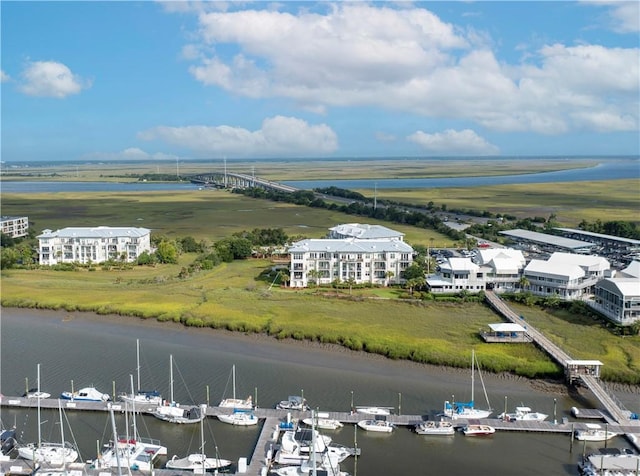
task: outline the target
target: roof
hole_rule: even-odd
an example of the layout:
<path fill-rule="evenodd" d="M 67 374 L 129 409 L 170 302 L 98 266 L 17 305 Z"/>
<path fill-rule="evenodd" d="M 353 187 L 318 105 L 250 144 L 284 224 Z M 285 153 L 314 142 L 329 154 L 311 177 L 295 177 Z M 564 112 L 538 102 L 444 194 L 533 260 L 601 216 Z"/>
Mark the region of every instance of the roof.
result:
<path fill-rule="evenodd" d="M 11 221 L 18 219 L 25 219 L 29 217 L 23 216 L 1 216 L 0 218 L 0 222 Z"/>
<path fill-rule="evenodd" d="M 640 278 L 606 278 L 597 282 L 596 287 L 611 290 L 617 290 L 619 295 L 623 297 L 627 297 L 640 296 Z"/>
<path fill-rule="evenodd" d="M 487 264 L 493 268 L 497 274 L 519 274 L 519 269 L 524 268 L 524 262 L 521 263 L 513 259 L 509 258 L 494 258 Z"/>
<path fill-rule="evenodd" d="M 404 233 L 399 232 L 383 226 L 379 225 L 360 224 L 356 223 L 352 223 L 348 224 L 342 224 L 328 229 L 333 232 L 344 236 L 348 236 L 361 239 L 371 239 L 394 238 L 398 238 L 404 236 Z"/>
<path fill-rule="evenodd" d="M 577 265 L 591 271 L 602 271 L 610 269 L 610 264 L 604 257 L 592 255 L 585 255 L 559 252 L 555 252 L 549 257 L 548 261 L 560 266 L 571 265 Z"/>
<path fill-rule="evenodd" d="M 111 238 L 127 236 L 136 237 L 141 237 L 149 234 L 150 230 L 145 228 L 133 227 L 115 227 L 100 226 L 96 227 L 70 227 L 55 231 L 45 230 L 36 238 Z"/>
<path fill-rule="evenodd" d="M 549 261 L 537 260 L 535 259 L 530 261 L 524 270 L 524 274 L 542 274 L 567 278 L 567 280 L 573 280 L 581 278 L 585 276 L 585 271 L 579 266 L 570 264 L 560 267 L 555 263 Z"/>
<path fill-rule="evenodd" d="M 586 231 L 577 229 L 565 228 L 557 227 L 556 229 L 564 232 L 578 234 L 586 236 L 591 237 L 626 243 L 629 244 L 640 245 L 640 240 L 638 240 L 610 235 Z"/>
<path fill-rule="evenodd" d="M 567 360 L 566 363 L 568 365 L 603 365 L 603 363 L 597 360 Z"/>
<path fill-rule="evenodd" d="M 288 249 L 288 253 L 300 252 L 304 253 L 309 252 L 326 252 L 365 253 L 398 252 L 409 253 L 413 253 L 413 248 L 409 245 L 402 241 L 376 240 L 360 240 L 352 238 L 346 238 L 344 239 L 306 239 L 292 244 Z"/>
<path fill-rule="evenodd" d="M 594 246 L 593 244 L 588 242 L 566 238 L 548 234 L 519 229 L 512 230 L 500 231 L 500 233 L 511 237 L 518 238 L 534 242 L 546 244 L 562 248 L 571 249 L 575 249 L 588 248 Z"/>
<path fill-rule="evenodd" d="M 449 269 L 453 271 L 476 271 L 479 269 L 478 265 L 474 263 L 470 258 L 459 258 L 454 257 L 448 258 L 445 262 L 440 265 L 441 269 Z"/>
<path fill-rule="evenodd" d="M 488 324 L 492 331 L 497 332 L 526 332 L 526 329 L 522 326 L 518 324 L 512 323 L 496 323 L 494 324 Z"/>
<path fill-rule="evenodd" d="M 640 261 L 636 260 L 633 260 L 625 269 L 621 270 L 621 273 L 631 277 L 640 278 Z"/>
<path fill-rule="evenodd" d="M 492 260 L 497 259 L 508 259 L 513 260 L 521 262 L 523 266 L 526 262 L 526 260 L 521 250 L 517 250 L 512 248 L 487 248 L 479 250 L 478 255 L 480 259 L 480 264 L 488 263 Z"/>

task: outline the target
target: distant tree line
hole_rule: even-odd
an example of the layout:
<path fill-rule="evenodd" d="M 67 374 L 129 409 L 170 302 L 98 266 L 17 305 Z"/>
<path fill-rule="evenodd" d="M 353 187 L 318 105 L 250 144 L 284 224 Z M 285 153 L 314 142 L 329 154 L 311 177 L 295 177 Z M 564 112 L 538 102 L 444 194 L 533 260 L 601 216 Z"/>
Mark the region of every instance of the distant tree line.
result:
<path fill-rule="evenodd" d="M 578 229 L 590 232 L 610 235 L 624 238 L 635 239 L 640 239 L 640 229 L 638 229 L 637 224 L 633 222 L 619 220 L 602 222 L 599 218 L 595 222 L 587 222 L 586 220 L 582 220 L 578 225 Z"/>

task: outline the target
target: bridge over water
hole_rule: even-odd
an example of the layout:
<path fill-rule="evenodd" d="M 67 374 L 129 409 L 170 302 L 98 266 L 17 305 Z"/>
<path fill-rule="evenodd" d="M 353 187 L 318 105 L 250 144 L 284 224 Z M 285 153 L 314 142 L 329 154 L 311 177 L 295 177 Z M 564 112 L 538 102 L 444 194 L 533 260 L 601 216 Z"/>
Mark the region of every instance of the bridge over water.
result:
<path fill-rule="evenodd" d="M 195 184 L 205 186 L 212 186 L 222 188 L 251 188 L 255 187 L 285 192 L 295 192 L 300 189 L 264 179 L 253 175 L 225 172 L 212 172 L 210 173 L 200 174 L 189 177 L 190 181 Z"/>
<path fill-rule="evenodd" d="M 547 338 L 539 331 L 527 323 L 526 332 L 540 348 L 546 352 L 565 369 L 565 375 L 570 382 L 577 380 L 587 387 L 600 402 L 616 423 L 640 427 L 640 421 L 631 419 L 632 413 L 625 409 L 616 401 L 615 397 L 611 396 L 602 385 L 599 379 L 599 365 L 594 361 L 578 361 L 573 359 L 565 352 Z M 485 291 L 486 301 L 500 314 L 513 323 L 522 324 L 522 318 L 510 308 L 492 291 Z"/>

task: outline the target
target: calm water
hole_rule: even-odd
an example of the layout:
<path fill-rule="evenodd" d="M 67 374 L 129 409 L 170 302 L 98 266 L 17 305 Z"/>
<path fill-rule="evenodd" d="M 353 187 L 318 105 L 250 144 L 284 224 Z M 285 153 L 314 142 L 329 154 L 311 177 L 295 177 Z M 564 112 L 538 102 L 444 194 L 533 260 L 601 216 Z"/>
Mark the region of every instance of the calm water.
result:
<path fill-rule="evenodd" d="M 490 185 L 536 183 L 585 181 L 596 180 L 612 180 L 634 178 L 640 178 L 640 158 L 609 158 L 593 167 L 550 172 L 514 175 L 447 178 L 385 179 L 340 180 L 286 181 L 282 183 L 295 187 L 307 190 L 332 186 L 347 189 L 372 189 L 376 187 L 382 189 L 409 189 L 432 188 L 484 186 Z M 124 183 L 102 182 L 43 182 L 37 181 L 13 182 L 1 182 L 1 191 L 7 193 L 46 193 L 69 192 L 123 192 L 191 190 L 198 188 L 194 185 L 181 183 L 158 183 L 146 182 Z M 472 160 L 469 167 L 473 167 Z"/>
<path fill-rule="evenodd" d="M 237 393 L 242 396 L 257 393 L 259 406 L 270 407 L 290 395 L 303 393 L 312 405 L 324 410 L 349 410 L 352 396 L 356 405 L 401 406 L 401 413 L 434 415 L 453 394 L 460 400 L 470 398 L 470 377 L 467 372 L 446 371 L 420 365 L 251 337 L 124 318 L 45 311 L 2 309 L 0 392 L 6 395 L 22 394 L 27 384 L 35 387 L 37 363 L 41 363 L 41 388 L 55 395 L 68 389 L 92 385 L 107 393 L 127 391 L 136 365 L 136 338 L 140 339 L 141 351 L 142 387 L 159 389 L 167 397 L 169 393 L 169 355 L 175 359 L 174 384 L 176 400 L 185 403 L 217 402 L 232 391 L 229 382 L 231 366 L 236 365 Z M 399 427 L 392 435 L 372 435 L 346 427 L 329 434 L 338 442 L 353 446 L 355 437 L 363 455 L 357 461 L 357 473 L 363 475 L 541 475 L 575 475 L 583 446 L 576 444 L 571 454 L 569 436 L 556 435 L 499 433 L 488 439 L 424 437 Z M 506 396 L 510 409 L 521 402 L 553 416 L 555 397 L 558 419 L 569 415 L 570 406 L 586 406 L 588 402 L 577 402 L 563 394 L 550 394 L 535 389 L 529 383 L 484 376 L 490 401 L 501 413 Z M 221 457 L 234 460 L 250 454 L 258 434 L 258 428 L 235 428 L 207 418 L 207 449 L 218 447 Z M 160 439 L 168 448 L 168 455 L 198 452 L 199 428 L 167 424 L 151 417 L 142 417 L 137 420 L 142 434 Z M 108 440 L 112 434 L 107 415 L 67 412 L 70 427 L 85 459 L 95 458 L 97 445 Z M 4 424 L 16 423 L 25 443 L 37 439 L 36 412 L 5 408 L 1 414 Z M 44 412 L 43 437 L 53 441 L 58 440 L 57 412 Z M 630 447 L 625 439 L 617 437 L 611 446 Z M 346 460 L 343 470 L 354 472 L 354 460 Z M 118 416 L 118 429 L 124 433 L 124 421 Z M 484 401 L 478 388 L 476 402 Z M 637 401 L 637 396 L 627 396 L 630 401 Z"/>

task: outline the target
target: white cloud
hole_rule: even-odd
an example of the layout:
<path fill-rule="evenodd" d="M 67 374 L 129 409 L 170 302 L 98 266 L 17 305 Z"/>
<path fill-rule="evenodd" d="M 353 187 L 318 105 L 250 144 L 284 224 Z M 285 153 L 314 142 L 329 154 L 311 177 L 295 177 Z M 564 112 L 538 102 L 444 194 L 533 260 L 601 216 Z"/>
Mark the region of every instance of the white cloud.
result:
<path fill-rule="evenodd" d="M 289 99 L 300 109 L 324 114 L 332 107 L 370 106 L 440 119 L 458 119 L 475 122 L 484 128 L 501 131 L 530 131 L 546 134 L 558 134 L 573 130 L 602 130 L 602 121 L 593 118 L 610 117 L 610 131 L 639 127 L 639 48 L 610 48 L 598 45 L 569 46 L 561 44 L 548 45 L 536 51 L 528 51 L 521 64 L 509 64 L 498 59 L 493 50 L 494 42 L 487 33 L 446 23 L 427 10 L 410 4 L 395 9 L 393 3 L 327 3 L 325 14 L 302 9 L 297 13 L 263 9 L 206 13 L 199 14 L 201 45 L 198 58 L 188 70 L 199 82 L 251 98 L 276 97 Z M 225 57 L 225 45 L 233 45 L 233 56 Z"/>
<path fill-rule="evenodd" d="M 624 34 L 629 33 L 636 33 L 640 31 L 640 3 L 633 0 L 589 0 L 581 2 L 585 5 L 594 6 L 603 6 L 608 7 L 607 12 L 609 25 L 606 25 L 615 32 Z"/>
<path fill-rule="evenodd" d="M 441 155 L 497 155 L 499 151 L 498 147 L 494 146 L 481 137 L 474 130 L 466 129 L 459 131 L 449 129 L 442 132 L 430 134 L 421 131 L 417 131 L 406 138 L 406 139 L 419 145 L 426 151 Z"/>
<path fill-rule="evenodd" d="M 147 160 L 160 161 L 169 161 L 167 160 L 175 161 L 178 157 L 174 155 L 162 153 L 148 153 L 139 148 L 131 147 L 118 152 L 96 152 L 84 155 L 81 160 L 92 160 L 115 161 Z"/>
<path fill-rule="evenodd" d="M 337 136 L 333 130 L 325 124 L 309 125 L 306 121 L 291 117 L 276 116 L 264 120 L 260 129 L 255 131 L 225 125 L 217 126 L 196 125 L 180 127 L 159 126 L 139 133 L 138 138 L 145 140 L 160 140 L 166 143 L 189 149 L 197 153 L 213 153 L 234 156 L 271 156 L 275 155 L 298 156 L 316 156 L 334 152 L 338 146 Z"/>
<path fill-rule="evenodd" d="M 10 76 L 4 72 L 5 71 L 0 70 L 0 82 L 7 82 L 11 80 Z"/>
<path fill-rule="evenodd" d="M 78 76 L 73 74 L 69 68 L 62 63 L 51 61 L 38 61 L 28 63 L 21 75 L 22 79 L 20 87 L 21 91 L 28 95 L 61 98 L 74 94 L 78 94 L 82 89 L 90 87 L 90 82 L 84 80 Z"/>

